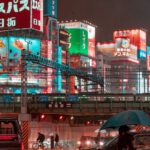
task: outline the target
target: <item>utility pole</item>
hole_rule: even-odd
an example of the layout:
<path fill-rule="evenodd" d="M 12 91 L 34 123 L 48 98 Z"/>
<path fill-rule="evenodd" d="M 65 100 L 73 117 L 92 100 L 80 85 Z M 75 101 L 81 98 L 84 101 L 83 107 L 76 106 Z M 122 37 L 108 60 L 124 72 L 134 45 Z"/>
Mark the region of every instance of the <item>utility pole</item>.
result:
<path fill-rule="evenodd" d="M 21 58 L 21 69 L 20 67 L 21 73 L 21 112 L 19 116 L 19 120 L 21 121 L 22 134 L 23 136 L 24 150 L 28 150 L 28 146 L 29 132 L 30 115 L 28 114 L 27 107 L 27 64 L 25 58 L 25 56 L 27 52 L 24 48 L 22 51 Z"/>

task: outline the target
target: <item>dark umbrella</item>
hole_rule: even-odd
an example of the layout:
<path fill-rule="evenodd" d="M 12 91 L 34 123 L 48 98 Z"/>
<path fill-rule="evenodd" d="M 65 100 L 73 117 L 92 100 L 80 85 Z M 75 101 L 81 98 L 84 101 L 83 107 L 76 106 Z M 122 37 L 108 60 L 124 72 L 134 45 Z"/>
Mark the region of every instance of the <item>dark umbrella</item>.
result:
<path fill-rule="evenodd" d="M 104 123 L 100 129 L 101 130 L 109 128 L 118 128 L 123 125 L 141 125 L 150 126 L 150 119 L 148 115 L 143 111 L 139 110 L 127 110 L 129 111 L 125 111 L 118 113 L 110 118 Z"/>

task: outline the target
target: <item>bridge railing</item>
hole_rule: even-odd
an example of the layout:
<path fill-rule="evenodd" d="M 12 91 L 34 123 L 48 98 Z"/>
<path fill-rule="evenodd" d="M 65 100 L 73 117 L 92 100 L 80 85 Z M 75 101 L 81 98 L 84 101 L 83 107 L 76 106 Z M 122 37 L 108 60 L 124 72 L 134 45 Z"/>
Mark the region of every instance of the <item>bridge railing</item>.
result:
<path fill-rule="evenodd" d="M 68 102 L 57 101 L 39 102 L 30 102 L 32 101 L 28 102 L 28 113 L 37 113 L 56 114 L 60 114 L 71 115 L 69 114 L 76 115 L 107 115 L 105 114 L 109 115 L 125 110 L 134 109 L 143 110 L 149 113 L 150 113 L 150 101 L 122 101 L 118 102 L 114 101 L 93 101 L 95 102 L 88 101 Z M 0 107 L 1 113 L 20 113 L 20 102 L 12 101 L 10 102 L 0 102 Z"/>

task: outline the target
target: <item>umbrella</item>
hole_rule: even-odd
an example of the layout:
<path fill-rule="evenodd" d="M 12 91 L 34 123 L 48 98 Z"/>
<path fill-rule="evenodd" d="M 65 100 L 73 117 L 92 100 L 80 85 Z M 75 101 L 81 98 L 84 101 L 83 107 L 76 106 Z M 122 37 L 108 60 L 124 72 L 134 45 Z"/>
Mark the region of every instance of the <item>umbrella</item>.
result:
<path fill-rule="evenodd" d="M 150 119 L 148 115 L 143 111 L 139 110 L 127 110 L 129 111 L 125 111 L 118 113 L 110 118 L 104 123 L 100 129 L 101 130 L 109 128 L 118 128 L 123 125 L 141 125 L 150 126 Z"/>

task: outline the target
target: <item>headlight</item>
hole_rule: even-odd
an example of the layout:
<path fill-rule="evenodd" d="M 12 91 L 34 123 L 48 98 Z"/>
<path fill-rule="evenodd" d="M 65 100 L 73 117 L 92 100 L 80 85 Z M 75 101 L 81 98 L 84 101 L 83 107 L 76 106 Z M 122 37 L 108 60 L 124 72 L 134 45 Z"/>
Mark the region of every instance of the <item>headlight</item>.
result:
<path fill-rule="evenodd" d="M 103 146 L 104 144 L 104 142 L 102 141 L 98 143 L 100 144 L 98 145 Z"/>
<path fill-rule="evenodd" d="M 81 145 L 81 141 L 77 141 L 77 145 Z"/>
<path fill-rule="evenodd" d="M 87 140 L 86 143 L 86 145 L 90 145 L 91 143 L 91 141 Z"/>

